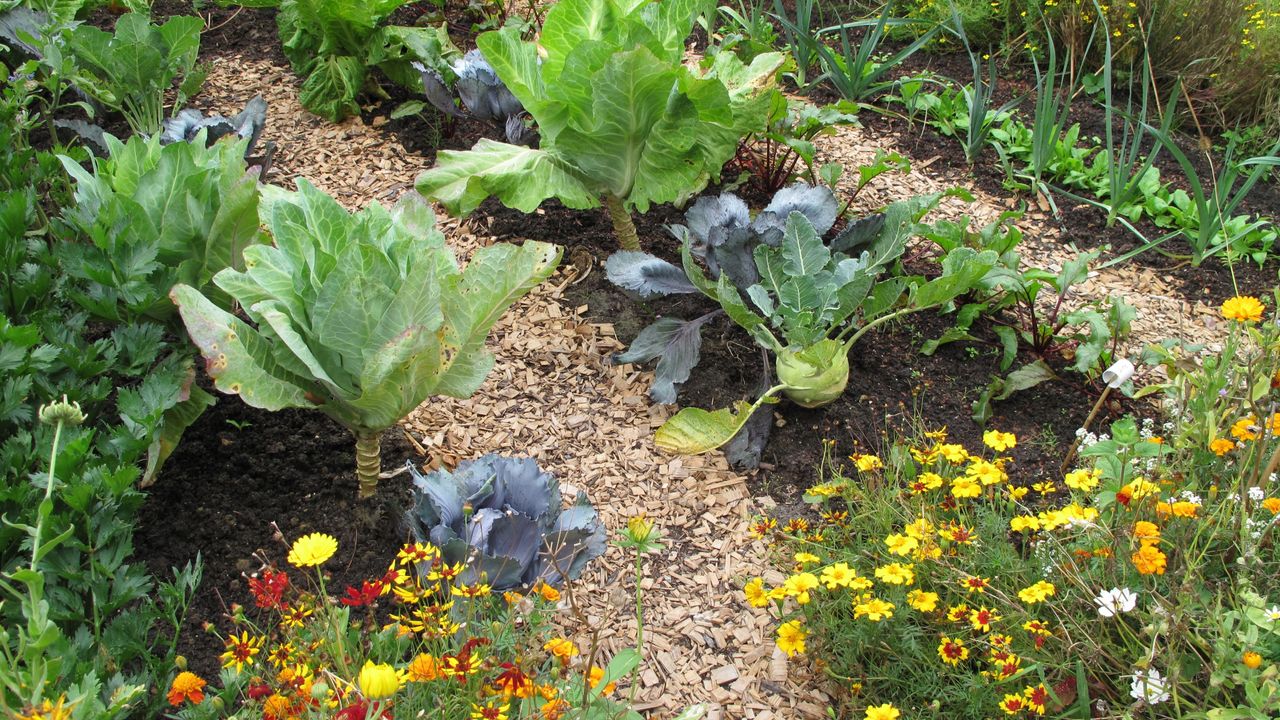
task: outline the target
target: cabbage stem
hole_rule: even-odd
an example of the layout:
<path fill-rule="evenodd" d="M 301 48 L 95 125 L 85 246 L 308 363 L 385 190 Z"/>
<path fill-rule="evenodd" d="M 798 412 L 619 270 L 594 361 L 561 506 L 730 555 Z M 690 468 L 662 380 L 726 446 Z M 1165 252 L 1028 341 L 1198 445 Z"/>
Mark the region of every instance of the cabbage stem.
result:
<path fill-rule="evenodd" d="M 604 200 L 617 237 L 621 250 L 636 251 L 641 250 L 638 238 L 638 233 L 630 213 L 625 208 L 622 200 L 611 194 L 605 194 Z"/>
<path fill-rule="evenodd" d="M 353 431 L 356 439 L 356 451 L 357 477 L 359 486 L 358 497 L 362 499 L 368 499 L 374 495 L 380 477 L 380 432 Z"/>

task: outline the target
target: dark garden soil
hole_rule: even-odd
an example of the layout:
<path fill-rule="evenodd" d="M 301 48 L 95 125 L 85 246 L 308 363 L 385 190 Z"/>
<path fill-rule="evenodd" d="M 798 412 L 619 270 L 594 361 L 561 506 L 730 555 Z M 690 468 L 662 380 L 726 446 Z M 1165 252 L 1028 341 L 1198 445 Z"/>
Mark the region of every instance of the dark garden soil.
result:
<path fill-rule="evenodd" d="M 264 560 L 286 569 L 287 547 L 274 535 L 276 526 L 290 543 L 306 533 L 321 532 L 336 536 L 340 551 L 325 566 L 329 593 L 341 594 L 347 585 L 381 576 L 407 534 L 400 518 L 408 498 L 405 476 L 381 482 L 374 499 L 358 502 L 356 494 L 354 443 L 349 432 L 319 412 L 296 410 L 270 412 L 249 407 L 236 396 L 219 395 L 218 403 L 189 428 L 152 487 L 140 514 L 135 540 L 136 552 L 154 575 L 163 578 L 199 555 L 204 563 L 204 580 L 190 610 L 178 650 L 188 658 L 193 670 L 207 677 L 216 676 L 222 644 L 215 636 L 200 631 L 204 622 L 212 623 L 223 636 L 233 631 L 228 612 L 232 604 L 241 604 L 252 618 L 254 603 L 244 576 L 260 571 Z M 416 455 L 397 427 L 383 436 L 383 469 L 398 469 Z M 304 582 L 298 570 L 289 568 L 292 581 Z"/>

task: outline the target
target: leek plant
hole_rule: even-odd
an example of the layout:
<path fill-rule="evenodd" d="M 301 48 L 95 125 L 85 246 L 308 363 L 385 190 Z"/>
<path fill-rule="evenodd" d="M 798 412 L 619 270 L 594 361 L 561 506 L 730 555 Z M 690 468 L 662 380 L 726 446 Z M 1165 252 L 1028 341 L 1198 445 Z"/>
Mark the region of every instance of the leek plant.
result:
<path fill-rule="evenodd" d="M 808 71 L 818 63 L 817 43 L 813 39 L 818 32 L 814 22 L 814 11 L 818 5 L 817 0 L 795 0 L 796 13 L 794 17 L 788 15 L 782 0 L 774 0 L 774 16 L 782 26 L 786 49 L 795 61 L 795 71 L 790 75 L 801 92 L 809 88 Z M 818 8 L 819 16 L 822 11 Z"/>
<path fill-rule="evenodd" d="M 1049 199 L 1048 188 L 1044 178 L 1054 158 L 1069 116 L 1071 89 L 1072 82 L 1068 81 L 1066 88 L 1059 88 L 1058 83 L 1060 74 L 1065 78 L 1069 73 L 1059 71 L 1057 53 L 1052 42 L 1047 42 L 1048 58 L 1047 68 L 1042 69 L 1040 62 L 1035 59 L 1036 91 L 1037 95 L 1031 129 L 1031 144 L 1028 171 L 1032 185 L 1032 190 Z"/>
<path fill-rule="evenodd" d="M 994 111 L 990 109 L 998 83 L 995 59 L 988 56 L 985 68 L 971 48 L 958 10 L 952 5 L 954 31 L 964 46 L 969 57 L 973 73 L 973 82 L 971 86 L 961 88 L 967 111 L 966 135 L 964 139 L 965 160 L 971 165 L 975 164 L 988 140 L 992 126 L 1021 103 L 1022 98 L 1011 99 Z"/>
<path fill-rule="evenodd" d="M 823 72 L 818 81 L 828 80 L 839 94 L 847 100 L 858 102 L 892 87 L 901 81 L 885 79 L 888 73 L 929 42 L 942 26 L 936 25 L 897 52 L 880 62 L 874 59 L 891 26 L 913 24 L 919 21 L 890 17 L 891 5 L 887 5 L 876 20 L 860 20 L 822 29 L 817 35 L 808 37 L 804 41 L 819 58 Z M 822 42 L 822 36 L 828 33 L 838 33 L 840 38 L 839 55 Z M 866 29 L 860 42 L 851 43 L 850 30 Z"/>

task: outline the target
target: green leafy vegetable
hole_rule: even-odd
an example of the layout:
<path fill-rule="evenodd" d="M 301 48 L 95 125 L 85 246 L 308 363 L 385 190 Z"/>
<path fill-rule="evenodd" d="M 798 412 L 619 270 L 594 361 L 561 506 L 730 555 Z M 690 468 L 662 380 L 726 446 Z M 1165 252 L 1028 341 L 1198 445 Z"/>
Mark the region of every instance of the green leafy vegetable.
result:
<path fill-rule="evenodd" d="M 257 172 L 247 172 L 243 157 L 247 140 L 215 143 L 207 148 L 202 132 L 196 142 L 163 145 L 159 133 L 149 139 L 134 135 L 125 144 L 106 135 L 109 157 L 95 160 L 92 173 L 64 155 L 61 162 L 75 181 L 75 207 L 65 210 L 65 219 L 89 242 L 62 244 L 57 252 L 68 273 L 85 281 L 83 289 L 73 291 L 73 298 L 88 311 L 107 320 L 124 320 L 143 316 L 162 321 L 172 319 L 174 310 L 166 295 L 177 282 L 203 288 L 220 269 L 241 266 L 244 248 L 263 241 L 257 218 L 259 197 Z M 218 294 L 219 302 L 230 308 L 229 299 Z"/>
<path fill-rule="evenodd" d="M 121 112 L 134 133 L 159 133 L 164 117 L 164 96 L 176 79 L 180 81 L 175 107 L 180 108 L 202 85 L 206 73 L 195 68 L 203 23 L 196 17 L 176 16 L 161 25 L 153 25 L 145 13 L 129 13 L 117 19 L 113 35 L 91 25 L 82 24 L 66 31 L 67 49 L 82 74 L 75 82 L 85 93 L 108 108 Z"/>
<path fill-rule="evenodd" d="M 225 269 L 213 282 L 240 303 L 250 323 L 224 311 L 193 287 L 179 285 L 171 292 L 191 336 L 203 354 L 218 390 L 238 394 L 250 405 L 272 410 L 290 407 L 317 408 L 351 430 L 356 438 L 361 497 L 372 496 L 379 477 L 379 432 L 395 424 L 433 393 L 466 398 L 477 390 L 495 361 L 483 346 L 489 330 L 509 306 L 552 273 L 559 260 L 560 249 L 546 243 L 500 244 L 480 249 L 461 272 L 434 223 L 434 216 L 419 195 L 411 194 L 390 211 L 376 203 L 353 215 L 303 179 L 297 192 L 274 191 L 261 214 L 276 243 L 246 250 L 246 270 Z"/>
<path fill-rule="evenodd" d="M 741 137 L 763 128 L 775 74 L 783 59 L 779 53 L 761 54 L 748 66 L 731 53 L 718 53 L 708 69 L 691 69 L 684 64 L 684 42 L 701 5 L 693 0 L 622 2 L 618 0 L 563 0 L 549 11 L 538 44 L 523 40 L 518 30 L 510 27 L 481 35 L 476 42 L 498 77 L 533 118 L 541 138 L 539 150 L 482 139 L 470 152 L 440 152 L 437 166 L 418 178 L 418 190 L 454 213 L 468 214 L 491 194 L 509 206 L 528 213 L 550 197 L 578 210 L 606 203 L 622 248 L 639 250 L 630 211 L 692 195 L 707 184 L 734 153 Z"/>

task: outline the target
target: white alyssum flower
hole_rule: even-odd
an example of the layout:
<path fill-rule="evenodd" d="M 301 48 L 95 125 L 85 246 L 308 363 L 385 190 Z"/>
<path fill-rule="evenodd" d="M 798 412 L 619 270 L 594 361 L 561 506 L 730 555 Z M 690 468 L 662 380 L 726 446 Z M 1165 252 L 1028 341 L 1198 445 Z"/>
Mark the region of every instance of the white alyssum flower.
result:
<path fill-rule="evenodd" d="M 1201 506 L 1203 503 L 1202 497 L 1189 490 L 1184 490 L 1178 495 L 1182 500 L 1193 503 Z"/>
<path fill-rule="evenodd" d="M 1136 593 L 1127 588 L 1114 588 L 1110 590 L 1104 590 L 1094 599 L 1099 615 L 1109 618 L 1121 613 L 1126 613 L 1131 611 L 1135 608 L 1138 597 Z"/>
<path fill-rule="evenodd" d="M 1262 501 L 1265 497 L 1265 492 L 1261 487 L 1251 486 L 1248 490 L 1248 495 L 1250 499 L 1256 502 Z"/>
<path fill-rule="evenodd" d="M 1150 669 L 1136 672 L 1132 678 L 1130 696 L 1137 700 L 1143 701 L 1150 705 L 1155 705 L 1168 700 L 1170 696 L 1167 680 L 1155 669 Z"/>

